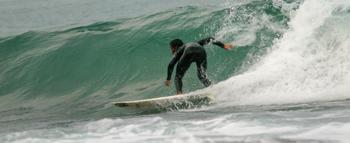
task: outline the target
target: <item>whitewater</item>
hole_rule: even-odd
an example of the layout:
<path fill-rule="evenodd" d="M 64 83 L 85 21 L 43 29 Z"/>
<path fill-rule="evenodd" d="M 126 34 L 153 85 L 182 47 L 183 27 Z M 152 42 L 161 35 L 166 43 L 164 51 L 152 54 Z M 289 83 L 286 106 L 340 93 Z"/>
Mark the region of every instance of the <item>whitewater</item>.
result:
<path fill-rule="evenodd" d="M 9 143 L 46 143 L 142 142 L 233 142 L 256 143 L 310 143 L 337 142 L 346 143 L 350 141 L 350 71 L 350 0 L 312 0 L 296 1 L 282 0 L 244 1 L 239 0 L 214 2 L 209 0 L 164 2 L 159 0 L 115 1 L 110 0 L 98 1 L 87 0 L 57 1 L 30 0 L 19 4 L 17 0 L 0 0 L 0 29 L 0 142 Z M 205 89 L 197 79 L 195 67 L 191 67 L 184 79 L 184 92 L 210 93 L 217 96 L 217 104 L 199 108 L 165 112 L 118 108 L 109 103 L 115 101 L 133 100 L 174 95 L 174 87 L 164 87 L 167 65 L 171 58 L 168 42 L 174 38 L 180 38 L 187 42 L 211 36 L 237 46 L 229 52 L 211 45 L 206 48 L 208 55 L 208 74 L 215 84 Z"/>

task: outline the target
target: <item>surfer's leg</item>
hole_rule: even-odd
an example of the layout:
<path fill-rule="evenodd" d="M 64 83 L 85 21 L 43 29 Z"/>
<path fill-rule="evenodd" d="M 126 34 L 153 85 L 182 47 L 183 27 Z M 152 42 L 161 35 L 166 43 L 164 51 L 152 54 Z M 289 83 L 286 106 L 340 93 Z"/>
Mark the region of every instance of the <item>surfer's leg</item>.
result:
<path fill-rule="evenodd" d="M 177 65 L 176 70 L 175 80 L 175 84 L 177 92 L 177 94 L 182 94 L 182 88 L 183 82 L 182 84 L 182 79 L 185 73 L 188 69 L 190 66 L 192 62 L 191 58 L 189 57 L 191 56 L 186 56 L 184 55 L 180 60 Z"/>
<path fill-rule="evenodd" d="M 206 72 L 207 66 L 207 64 L 206 55 L 203 55 L 200 59 L 196 61 L 197 69 L 197 75 L 199 79 L 203 84 L 206 88 L 207 87 L 211 85 L 211 81 L 209 80 Z"/>

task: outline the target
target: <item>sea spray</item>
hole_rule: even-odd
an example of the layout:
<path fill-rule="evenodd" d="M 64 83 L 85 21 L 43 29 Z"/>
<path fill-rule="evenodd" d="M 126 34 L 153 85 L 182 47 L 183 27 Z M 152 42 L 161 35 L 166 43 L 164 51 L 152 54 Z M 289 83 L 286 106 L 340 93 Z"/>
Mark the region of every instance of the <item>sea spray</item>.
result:
<path fill-rule="evenodd" d="M 220 95 L 225 100 L 229 99 L 235 104 L 278 104 L 308 102 L 316 101 L 341 100 L 349 98 L 350 96 L 346 94 L 346 90 L 342 90 L 344 86 L 348 86 L 350 83 L 348 82 L 350 61 L 349 56 L 349 29 L 344 25 L 349 18 L 350 14 L 345 14 L 350 3 L 338 1 L 321 1 L 312 0 L 304 2 L 296 12 L 294 16 L 289 23 L 289 30 L 279 39 L 275 43 L 268 54 L 263 57 L 261 61 L 257 63 L 246 72 L 240 75 L 234 76 L 227 80 L 215 86 L 212 90 L 216 90 L 215 94 Z"/>

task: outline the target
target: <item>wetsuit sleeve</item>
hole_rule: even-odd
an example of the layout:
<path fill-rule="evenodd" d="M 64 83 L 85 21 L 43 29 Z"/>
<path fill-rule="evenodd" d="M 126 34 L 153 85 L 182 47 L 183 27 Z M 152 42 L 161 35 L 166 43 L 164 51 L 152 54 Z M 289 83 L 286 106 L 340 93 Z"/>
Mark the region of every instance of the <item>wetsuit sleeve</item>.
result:
<path fill-rule="evenodd" d="M 179 49 L 180 50 L 176 52 L 173 58 L 170 62 L 168 66 L 167 79 L 167 80 L 171 80 L 171 77 L 175 64 L 178 62 L 182 55 L 184 50 L 184 47 L 182 47 Z"/>
<path fill-rule="evenodd" d="M 224 48 L 224 44 L 221 42 L 214 39 L 216 38 L 210 37 L 203 39 L 197 42 L 199 44 L 202 46 L 206 45 L 210 43 L 214 43 L 213 44 L 218 46 L 222 48 Z"/>

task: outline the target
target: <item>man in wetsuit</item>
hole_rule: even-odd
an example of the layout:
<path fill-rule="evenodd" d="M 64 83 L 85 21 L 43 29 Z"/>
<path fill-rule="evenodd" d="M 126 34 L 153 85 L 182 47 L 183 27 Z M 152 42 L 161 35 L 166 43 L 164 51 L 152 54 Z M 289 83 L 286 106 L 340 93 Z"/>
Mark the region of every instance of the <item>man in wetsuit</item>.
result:
<path fill-rule="evenodd" d="M 210 86 L 211 82 L 208 78 L 206 73 L 207 65 L 207 57 L 205 49 L 202 47 L 205 45 L 212 43 L 218 46 L 227 50 L 228 50 L 234 47 L 230 44 L 223 44 L 222 42 L 218 41 L 211 37 L 204 39 L 197 42 L 193 42 L 185 44 L 179 39 L 175 39 L 170 42 L 170 46 L 172 53 L 174 56 L 168 66 L 167 78 L 164 85 L 169 86 L 170 84 L 171 77 L 175 64 L 177 63 L 175 79 L 175 84 L 177 92 L 177 94 L 182 94 L 182 79 L 185 73 L 190 66 L 192 62 L 195 62 L 197 66 L 197 75 L 199 79 L 204 85 L 206 87 Z"/>

